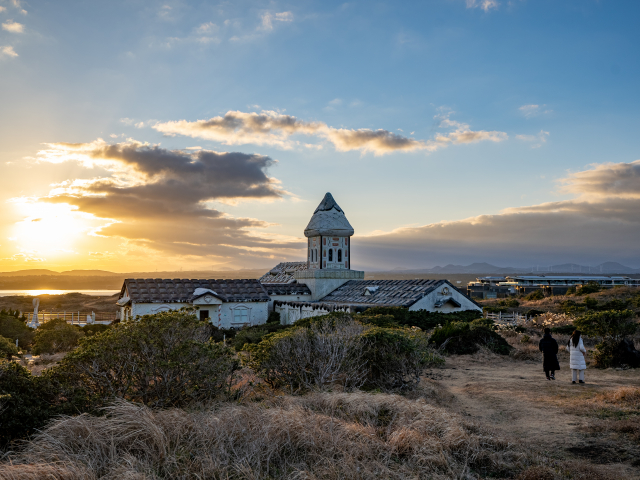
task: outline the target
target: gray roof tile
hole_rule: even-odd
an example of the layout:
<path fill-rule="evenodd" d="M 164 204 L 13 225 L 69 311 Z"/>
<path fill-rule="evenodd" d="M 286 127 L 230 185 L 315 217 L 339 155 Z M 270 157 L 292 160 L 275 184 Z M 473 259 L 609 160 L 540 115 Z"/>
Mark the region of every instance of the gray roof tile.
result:
<path fill-rule="evenodd" d="M 203 288 L 213 290 L 224 302 L 245 302 L 268 301 L 269 297 L 266 290 L 258 280 L 254 279 L 125 279 L 119 299 L 123 297 L 126 288 L 132 301 L 143 303 L 186 303 L 190 301 L 196 288 Z"/>
<path fill-rule="evenodd" d="M 409 307 L 429 293 L 444 282 L 444 280 L 350 280 L 317 302 L 375 306 L 398 306 Z M 369 295 L 365 295 L 365 287 L 379 287 L 375 292 Z"/>

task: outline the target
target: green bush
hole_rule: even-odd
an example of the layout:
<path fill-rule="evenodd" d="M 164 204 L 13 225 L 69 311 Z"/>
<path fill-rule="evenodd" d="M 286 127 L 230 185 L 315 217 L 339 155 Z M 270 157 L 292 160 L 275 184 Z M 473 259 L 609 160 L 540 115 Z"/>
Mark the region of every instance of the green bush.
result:
<path fill-rule="evenodd" d="M 545 298 L 544 293 L 541 289 L 539 289 L 532 292 L 525 296 L 525 299 L 529 301 L 537 300 L 541 300 Z"/>
<path fill-rule="evenodd" d="M 267 319 L 267 323 L 276 323 L 280 325 L 281 321 L 280 313 L 275 311 L 271 311 L 273 312 L 270 312 Z"/>
<path fill-rule="evenodd" d="M 14 342 L 10 339 L 0 336 L 0 358 L 4 357 L 8 360 L 11 360 L 12 356 L 19 354 L 19 351 Z"/>
<path fill-rule="evenodd" d="M 355 319 L 348 314 L 336 313 L 326 316 L 301 319 L 291 328 L 266 336 L 260 343 L 246 346 L 247 353 L 242 354 L 244 364 L 252 368 L 266 383 L 275 388 L 285 388 L 293 393 L 339 384 L 348 389 L 358 388 L 390 390 L 407 389 L 416 385 L 425 366 L 438 364 L 443 361 L 428 345 L 428 338 L 420 329 L 390 328 L 361 323 L 360 316 Z M 383 315 L 365 317 L 373 322 L 386 323 L 391 320 Z"/>
<path fill-rule="evenodd" d="M 71 350 L 77 346 L 79 339 L 85 335 L 78 326 L 69 325 L 64 319 L 56 319 L 48 322 L 37 328 L 33 344 L 32 353 L 38 355 L 45 353 L 52 354 Z"/>
<path fill-rule="evenodd" d="M 594 363 L 597 368 L 607 368 L 612 365 L 614 354 L 614 350 L 619 343 L 625 338 L 634 334 L 638 328 L 634 312 L 630 310 L 610 310 L 591 312 L 575 320 L 574 324 L 576 328 L 582 331 L 584 335 L 600 338 L 600 342 L 596 347 L 594 354 Z"/>
<path fill-rule="evenodd" d="M 434 344 L 438 348 L 450 354 L 457 354 L 459 355 L 472 354 L 478 351 L 480 346 L 484 346 L 495 353 L 504 355 L 508 355 L 512 347 L 507 343 L 505 339 L 493 330 L 481 324 L 471 325 L 473 324 L 458 322 L 452 322 L 435 329 L 429 341 Z"/>
<path fill-rule="evenodd" d="M 103 332 L 111 328 L 111 325 L 95 324 L 88 324 L 83 327 L 78 327 L 82 329 L 81 330 L 85 335 L 86 336 L 90 336 L 98 334 Z"/>
<path fill-rule="evenodd" d="M 580 296 L 599 292 L 601 290 L 601 286 L 596 282 L 589 282 L 586 284 L 581 286 L 576 289 L 576 295 Z"/>
<path fill-rule="evenodd" d="M 482 316 L 482 313 L 476 310 L 471 310 L 448 313 L 434 312 L 430 312 L 426 310 L 410 311 L 406 308 L 402 307 L 371 307 L 365 311 L 362 315 L 366 316 L 389 315 L 393 316 L 397 324 L 401 326 L 416 326 L 423 330 L 431 330 L 439 325 L 443 325 L 448 322 L 458 321 L 469 322 Z"/>
<path fill-rule="evenodd" d="M 498 305 L 505 307 L 512 308 L 516 308 L 520 306 L 520 304 L 517 299 L 513 298 L 508 298 L 498 301 Z"/>
<path fill-rule="evenodd" d="M 266 335 L 290 328 L 290 326 L 282 325 L 280 323 L 272 322 L 266 324 L 249 327 L 244 328 L 236 332 L 231 342 L 231 343 L 237 352 L 243 350 L 245 345 L 259 343 Z"/>
<path fill-rule="evenodd" d="M 190 309 L 185 309 L 138 317 L 132 321 L 118 324 L 100 334 L 81 339 L 78 348 L 64 357 L 58 365 L 47 371 L 68 388 L 85 389 L 93 406 L 100 406 L 114 398 L 122 398 L 156 407 L 181 407 L 191 402 L 209 401 L 227 393 L 233 372 L 238 368 L 238 363 L 231 349 L 220 343 L 211 342 L 208 327 L 197 319 Z"/>
<path fill-rule="evenodd" d="M 13 343 L 17 338 L 19 348 L 26 348 L 30 346 L 33 341 L 35 335 L 35 331 L 29 327 L 24 322 L 13 316 L 7 314 L 3 315 L 0 314 L 0 336 L 13 340 Z"/>
<path fill-rule="evenodd" d="M 567 296 L 571 295 L 575 295 L 576 293 L 576 287 L 572 286 L 568 288 L 566 294 Z"/>
<path fill-rule="evenodd" d="M 552 333 L 564 335 L 571 335 L 576 328 L 573 324 L 569 324 L 567 325 L 552 327 L 551 328 Z"/>
<path fill-rule="evenodd" d="M 79 413 L 84 410 L 82 402 L 77 402 L 77 398 L 72 395 L 65 397 L 60 397 L 60 390 L 55 382 L 47 374 L 39 377 L 31 375 L 29 370 L 15 362 L 0 361 L 0 394 L 2 406 L 0 410 L 0 447 L 4 447 L 10 442 L 17 439 L 23 439 L 40 429 L 53 417 L 62 414 L 70 414 Z"/>

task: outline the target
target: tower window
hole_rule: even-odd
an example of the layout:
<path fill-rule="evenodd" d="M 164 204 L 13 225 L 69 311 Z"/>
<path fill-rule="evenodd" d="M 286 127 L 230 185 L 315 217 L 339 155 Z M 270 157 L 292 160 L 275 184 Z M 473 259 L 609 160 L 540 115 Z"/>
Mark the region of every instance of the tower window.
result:
<path fill-rule="evenodd" d="M 333 249 L 329 249 L 328 261 L 333 261 Z"/>
<path fill-rule="evenodd" d="M 342 250 L 340 249 L 338 249 L 337 254 L 337 260 L 338 262 L 342 262 Z"/>

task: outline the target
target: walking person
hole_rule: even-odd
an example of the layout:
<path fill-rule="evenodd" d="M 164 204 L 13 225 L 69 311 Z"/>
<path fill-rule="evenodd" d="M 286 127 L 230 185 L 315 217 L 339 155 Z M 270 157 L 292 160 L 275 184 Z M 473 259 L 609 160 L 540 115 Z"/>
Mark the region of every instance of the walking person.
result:
<path fill-rule="evenodd" d="M 558 350 L 558 345 L 556 340 L 552 337 L 550 328 L 545 328 L 543 337 L 539 343 L 539 349 L 543 354 L 543 367 L 547 380 L 555 380 L 555 371 L 559 370 L 560 368 L 557 356 Z"/>
<path fill-rule="evenodd" d="M 584 384 L 584 372 L 586 369 L 586 364 L 584 355 L 587 353 L 583 343 L 580 330 L 575 330 L 572 335 L 566 347 L 570 354 L 570 367 L 572 371 L 572 383 L 575 384 L 578 379 L 580 384 Z"/>

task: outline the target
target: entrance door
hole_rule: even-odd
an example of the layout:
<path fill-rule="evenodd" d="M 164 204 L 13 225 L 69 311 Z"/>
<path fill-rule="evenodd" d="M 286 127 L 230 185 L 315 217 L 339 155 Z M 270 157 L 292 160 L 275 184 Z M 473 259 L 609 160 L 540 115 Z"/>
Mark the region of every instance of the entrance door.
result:
<path fill-rule="evenodd" d="M 201 321 L 206 321 L 209 317 L 210 319 L 209 311 L 210 310 L 200 310 L 199 313 L 199 317 Z"/>

